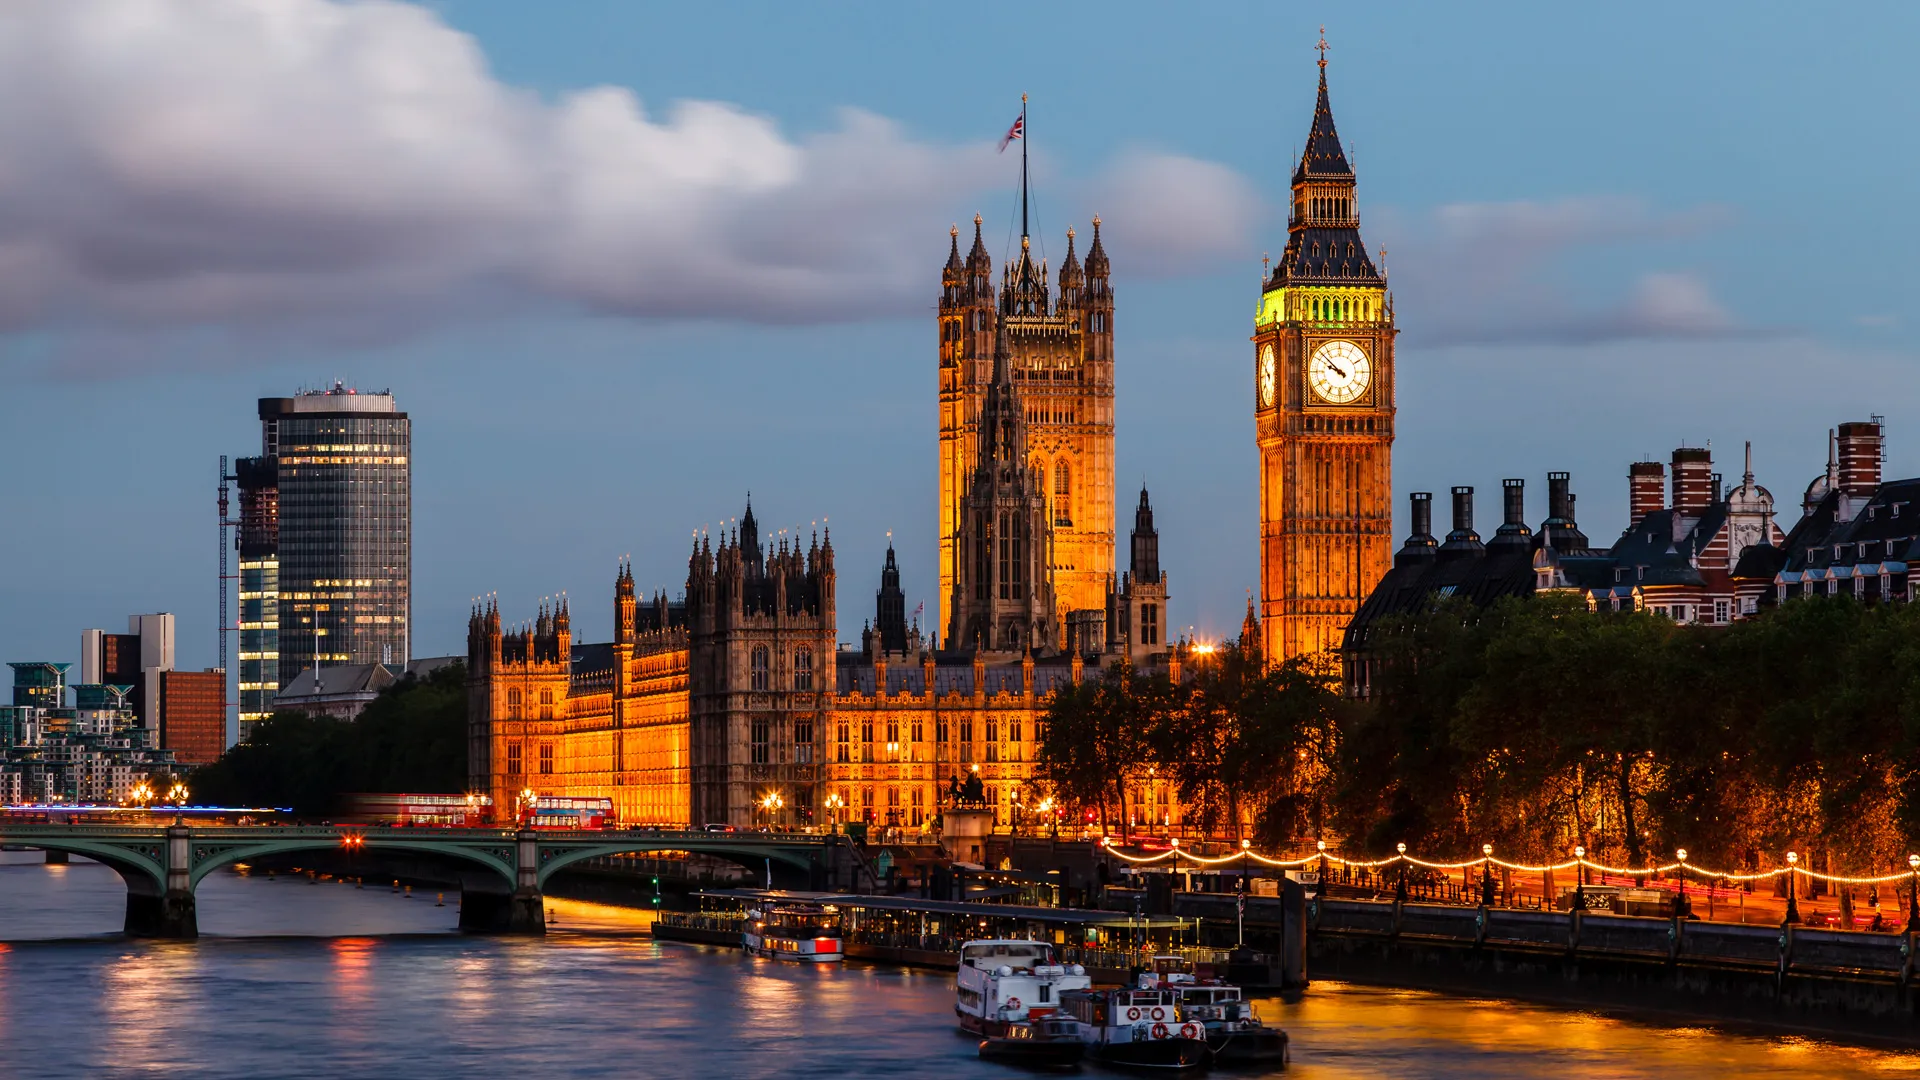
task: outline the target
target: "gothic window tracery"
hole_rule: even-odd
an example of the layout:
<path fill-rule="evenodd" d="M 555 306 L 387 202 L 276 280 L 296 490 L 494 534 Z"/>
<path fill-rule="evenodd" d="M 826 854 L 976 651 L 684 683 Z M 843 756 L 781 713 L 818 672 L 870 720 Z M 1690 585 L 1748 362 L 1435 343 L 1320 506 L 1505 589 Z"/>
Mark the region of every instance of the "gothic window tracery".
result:
<path fill-rule="evenodd" d="M 769 652 L 765 646 L 757 646 L 752 650 L 750 662 L 750 690 L 766 692 L 770 686 Z"/>
<path fill-rule="evenodd" d="M 794 689 L 800 691 L 810 691 L 813 687 L 813 663 L 811 650 L 802 649 L 795 652 L 793 662 L 794 669 L 793 682 Z"/>

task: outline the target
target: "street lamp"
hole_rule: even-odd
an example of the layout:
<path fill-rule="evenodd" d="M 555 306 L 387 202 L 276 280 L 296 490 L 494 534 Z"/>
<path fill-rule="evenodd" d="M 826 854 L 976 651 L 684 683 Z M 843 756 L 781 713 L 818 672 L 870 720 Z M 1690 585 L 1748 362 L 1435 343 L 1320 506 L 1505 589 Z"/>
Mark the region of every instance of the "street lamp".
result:
<path fill-rule="evenodd" d="M 1686 861 L 1688 857 L 1687 849 L 1679 848 L 1676 852 L 1679 864 L 1678 870 L 1679 884 L 1679 890 L 1675 910 L 1675 916 L 1683 918 L 1688 917 L 1690 913 L 1686 893 Z"/>
<path fill-rule="evenodd" d="M 175 805 L 183 805 L 189 800 L 189 792 L 187 786 L 179 780 L 175 779 L 168 793 L 167 801 Z"/>
<path fill-rule="evenodd" d="M 1326 843 L 1323 839 L 1316 841 L 1320 889 L 1321 895 L 1326 895 L 1328 880 L 1328 866 L 1326 854 Z"/>
<path fill-rule="evenodd" d="M 1407 898 L 1407 863 L 1405 857 L 1406 845 L 1403 841 L 1397 844 L 1400 867 L 1400 872 L 1396 892 L 1396 901 L 1403 904 Z"/>
<path fill-rule="evenodd" d="M 840 822 L 839 812 L 845 805 L 845 800 L 836 792 L 828 796 L 825 804 L 830 813 L 831 823 L 836 833 Z"/>
<path fill-rule="evenodd" d="M 1494 847 L 1489 843 L 1482 843 L 1483 857 L 1482 905 L 1488 907 L 1494 906 L 1494 887 L 1491 872 L 1491 854 Z"/>
<path fill-rule="evenodd" d="M 784 806 L 784 801 L 777 791 L 770 791 L 762 799 L 760 805 L 765 814 L 768 828 L 772 827 L 774 823 L 774 817 L 778 810 Z"/>
<path fill-rule="evenodd" d="M 1796 876 L 1798 857 L 1797 852 L 1789 851 L 1786 856 L 1790 867 L 1787 873 L 1788 885 L 1788 901 L 1785 921 L 1789 924 L 1797 924 L 1800 920 L 1797 904 L 1797 887 Z"/>
<path fill-rule="evenodd" d="M 1574 853 L 1577 865 L 1576 887 L 1574 900 L 1576 909 L 1584 912 L 1585 906 L 1584 888 L 1585 866 L 1585 854 L 1586 850 L 1582 844 L 1574 848 Z"/>

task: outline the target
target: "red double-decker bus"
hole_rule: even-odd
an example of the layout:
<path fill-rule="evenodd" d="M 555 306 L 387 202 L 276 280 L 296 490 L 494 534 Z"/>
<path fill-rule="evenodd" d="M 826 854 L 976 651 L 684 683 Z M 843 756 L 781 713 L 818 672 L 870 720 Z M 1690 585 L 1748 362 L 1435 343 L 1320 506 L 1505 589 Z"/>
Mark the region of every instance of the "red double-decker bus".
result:
<path fill-rule="evenodd" d="M 349 819 L 357 822 L 407 827 L 479 827 L 489 824 L 491 798 L 461 794 L 389 793 L 361 793 L 345 796 Z"/>
<path fill-rule="evenodd" d="M 608 797 L 540 796 L 536 798 L 529 823 L 534 829 L 600 829 L 612 827 L 616 821 L 612 799 Z"/>

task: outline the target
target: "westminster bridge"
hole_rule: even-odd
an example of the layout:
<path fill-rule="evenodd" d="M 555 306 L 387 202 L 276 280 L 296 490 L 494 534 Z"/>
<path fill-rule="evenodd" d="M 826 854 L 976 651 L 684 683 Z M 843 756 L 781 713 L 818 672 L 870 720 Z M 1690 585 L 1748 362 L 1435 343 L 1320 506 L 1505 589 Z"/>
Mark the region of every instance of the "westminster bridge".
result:
<path fill-rule="evenodd" d="M 851 855 L 842 836 L 782 833 L 722 833 L 647 829 L 558 831 L 324 826 L 151 826 L 0 823 L 0 845 L 36 848 L 86 857 L 112 867 L 127 885 L 125 932 L 132 937 L 197 938 L 196 887 L 211 872 L 240 863 L 309 854 L 371 874 L 426 866 L 457 877 L 461 888 L 460 928 L 471 932 L 544 933 L 544 887 L 552 875 L 581 861 L 609 855 L 678 852 L 714 856 L 772 874 L 777 866 L 784 880 L 820 888 Z"/>

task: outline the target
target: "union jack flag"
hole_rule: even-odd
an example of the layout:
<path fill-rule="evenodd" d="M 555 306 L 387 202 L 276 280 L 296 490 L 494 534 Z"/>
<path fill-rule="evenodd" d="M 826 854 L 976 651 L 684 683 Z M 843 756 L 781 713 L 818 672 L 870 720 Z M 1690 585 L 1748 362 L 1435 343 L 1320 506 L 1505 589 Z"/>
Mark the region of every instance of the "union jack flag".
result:
<path fill-rule="evenodd" d="M 1017 118 L 1004 136 L 998 147 L 1002 153 L 1012 141 L 1024 138 L 1024 109 L 1022 114 Z"/>

